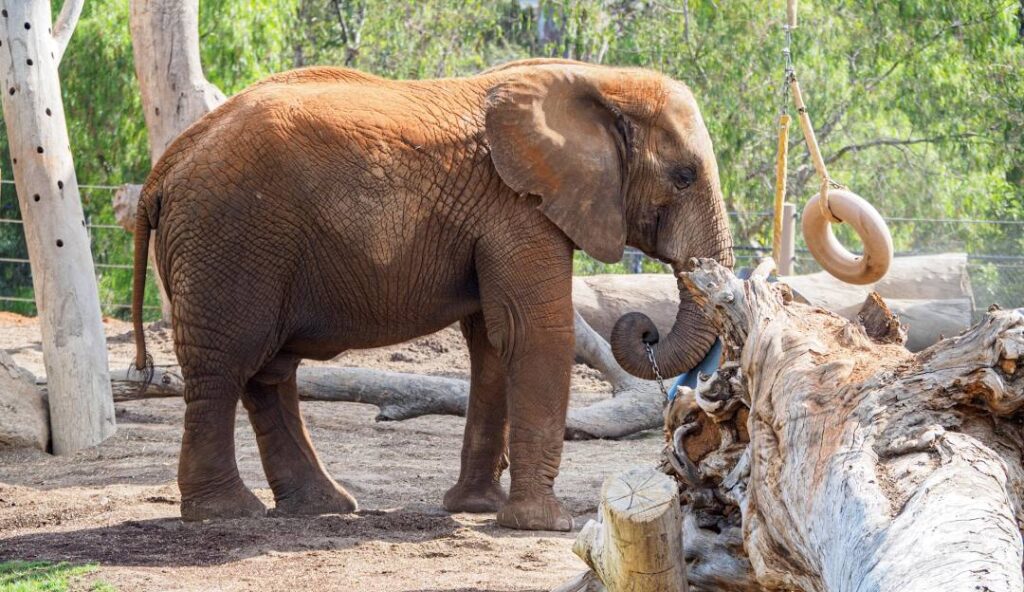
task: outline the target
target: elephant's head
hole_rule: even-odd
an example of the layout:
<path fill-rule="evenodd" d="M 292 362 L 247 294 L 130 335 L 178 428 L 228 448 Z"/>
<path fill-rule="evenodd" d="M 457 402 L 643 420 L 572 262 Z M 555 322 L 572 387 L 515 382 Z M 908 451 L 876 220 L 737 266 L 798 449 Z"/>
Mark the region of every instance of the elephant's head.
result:
<path fill-rule="evenodd" d="M 489 92 L 486 115 L 486 135 L 495 167 L 504 182 L 517 192 L 541 197 L 540 210 L 583 251 L 604 262 L 619 261 L 627 244 L 670 264 L 677 275 L 685 270 L 691 257 L 712 258 L 730 267 L 733 263 L 732 243 L 712 143 L 694 97 L 687 86 L 651 71 L 600 67 L 570 62 L 534 62 L 492 71 L 497 80 Z M 693 368 L 702 358 L 715 340 L 715 331 L 680 282 L 680 304 L 675 322 L 668 335 L 661 339 L 650 318 L 637 312 L 625 315 L 617 322 L 610 341 L 616 358 L 626 371 L 643 378 L 654 378 L 644 345 L 651 344 L 660 373 L 670 377 Z"/>

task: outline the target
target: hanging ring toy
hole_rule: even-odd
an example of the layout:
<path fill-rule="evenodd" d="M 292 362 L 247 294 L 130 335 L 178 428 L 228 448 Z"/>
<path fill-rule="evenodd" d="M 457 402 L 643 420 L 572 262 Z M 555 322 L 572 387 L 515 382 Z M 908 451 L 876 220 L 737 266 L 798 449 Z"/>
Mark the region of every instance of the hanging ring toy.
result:
<path fill-rule="evenodd" d="M 833 181 L 829 176 L 821 154 L 791 61 L 790 46 L 791 31 L 796 27 L 796 0 L 787 0 L 786 46 L 784 50 L 786 61 L 786 80 L 797 110 L 801 129 L 820 182 L 819 193 L 809 201 L 803 212 L 802 229 L 807 247 L 817 262 L 829 273 L 842 281 L 853 284 L 869 284 L 877 281 L 886 275 L 893 258 L 893 243 L 887 224 L 875 208 L 864 199 Z M 834 223 L 849 223 L 862 240 L 864 255 L 856 255 L 848 251 L 836 238 L 830 226 Z M 781 116 L 776 202 L 781 201 L 780 191 L 785 193 L 785 135 L 789 117 L 783 110 Z"/>

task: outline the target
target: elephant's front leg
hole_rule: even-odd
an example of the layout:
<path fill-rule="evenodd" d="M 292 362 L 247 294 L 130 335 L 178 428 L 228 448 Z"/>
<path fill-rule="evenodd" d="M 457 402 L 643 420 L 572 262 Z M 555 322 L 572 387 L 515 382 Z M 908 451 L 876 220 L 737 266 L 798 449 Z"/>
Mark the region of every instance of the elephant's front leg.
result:
<path fill-rule="evenodd" d="M 572 246 L 567 241 L 530 236 L 522 231 L 515 239 L 526 241 L 498 256 L 480 258 L 478 265 L 482 304 L 489 340 L 496 347 L 505 367 L 510 428 L 510 463 L 511 485 L 508 500 L 496 516 L 500 525 L 517 529 L 566 531 L 572 529 L 572 516 L 554 495 L 553 484 L 558 473 L 563 443 L 573 357 L 574 325 L 571 291 L 571 264 Z M 523 265 L 524 260 L 534 262 L 533 268 Z"/>
<path fill-rule="evenodd" d="M 496 512 L 508 498 L 500 483 L 501 474 L 508 466 L 508 417 L 506 395 L 506 377 L 504 365 L 493 345 L 488 340 L 483 314 L 477 313 L 463 320 L 461 326 L 469 348 L 471 363 L 471 383 L 459 480 L 444 496 L 444 507 L 450 512 Z"/>

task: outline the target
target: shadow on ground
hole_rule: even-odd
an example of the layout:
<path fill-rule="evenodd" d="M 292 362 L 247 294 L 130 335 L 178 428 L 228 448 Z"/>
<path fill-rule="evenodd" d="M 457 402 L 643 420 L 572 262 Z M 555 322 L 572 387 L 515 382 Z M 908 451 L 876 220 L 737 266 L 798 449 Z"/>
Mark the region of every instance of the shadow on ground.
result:
<path fill-rule="evenodd" d="M 414 543 L 449 537 L 464 526 L 448 515 L 401 510 L 361 512 L 355 515 L 330 515 L 305 518 L 283 518 L 271 517 L 191 523 L 172 518 L 129 521 L 104 527 L 23 535 L 0 540 L 0 557 L 16 557 L 23 560 L 64 561 L 109 565 L 166 567 L 218 565 L 265 554 L 343 549 L 365 542 Z"/>

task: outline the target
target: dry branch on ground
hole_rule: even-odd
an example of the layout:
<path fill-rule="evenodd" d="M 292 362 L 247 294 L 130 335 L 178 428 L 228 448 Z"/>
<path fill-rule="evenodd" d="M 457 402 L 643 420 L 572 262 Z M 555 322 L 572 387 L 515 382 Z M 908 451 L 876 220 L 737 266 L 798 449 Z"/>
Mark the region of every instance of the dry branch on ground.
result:
<path fill-rule="evenodd" d="M 459 379 L 346 367 L 304 367 L 299 367 L 297 380 L 300 397 L 306 400 L 352 402 L 371 404 L 379 408 L 378 421 L 398 421 L 431 414 L 465 416 L 469 390 L 469 382 Z M 631 377 L 615 361 L 608 343 L 577 314 L 575 320 L 577 357 L 600 372 L 605 379 L 612 384 L 612 397 L 583 408 L 571 409 L 567 418 L 566 437 L 570 439 L 617 438 L 660 426 L 664 397 L 656 383 Z M 153 378 L 146 385 L 146 377 L 137 372 L 121 370 L 114 373 L 112 384 L 116 401 L 146 397 L 181 396 L 184 386 L 179 370 L 176 366 L 156 367 Z"/>

